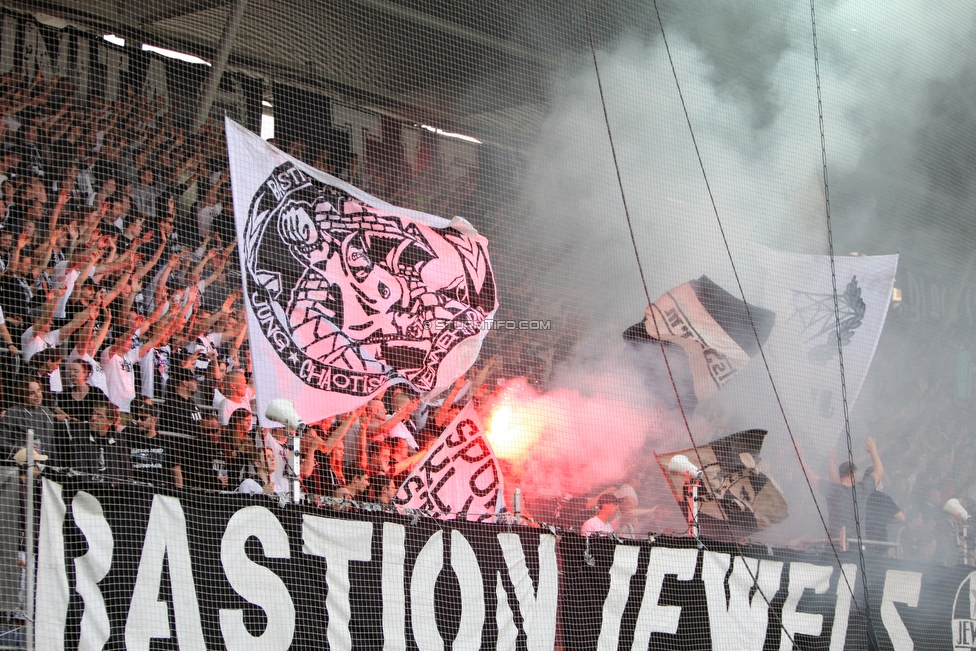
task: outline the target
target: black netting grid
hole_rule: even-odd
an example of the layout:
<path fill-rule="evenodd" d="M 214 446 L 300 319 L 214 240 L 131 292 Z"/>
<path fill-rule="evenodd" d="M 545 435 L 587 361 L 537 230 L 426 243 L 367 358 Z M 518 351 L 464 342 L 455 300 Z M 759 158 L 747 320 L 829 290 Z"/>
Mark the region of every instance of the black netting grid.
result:
<path fill-rule="evenodd" d="M 3 3 L 0 13 L 0 401 L 0 439 L 11 473 L 0 494 L 5 515 L 0 646 L 48 648 L 633 648 L 976 648 L 968 514 L 976 505 L 969 437 L 973 417 L 972 88 L 971 7 L 734 4 L 351 1 L 157 1 L 121 6 L 52 1 Z M 30 430 L 41 474 L 29 483 L 22 469 Z"/>

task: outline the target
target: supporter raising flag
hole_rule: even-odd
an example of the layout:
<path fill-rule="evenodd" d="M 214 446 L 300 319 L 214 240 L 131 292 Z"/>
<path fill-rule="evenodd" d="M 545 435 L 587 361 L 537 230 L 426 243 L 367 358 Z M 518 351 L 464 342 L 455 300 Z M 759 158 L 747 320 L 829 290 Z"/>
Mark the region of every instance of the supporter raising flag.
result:
<path fill-rule="evenodd" d="M 767 430 L 751 429 L 724 436 L 708 444 L 655 456 L 683 513 L 687 518 L 689 505 L 682 495 L 687 476 L 685 471 L 671 467 L 671 459 L 682 454 L 702 473 L 702 485 L 698 495 L 699 510 L 698 522 L 702 535 L 715 539 L 738 540 L 786 520 L 789 514 L 787 503 L 778 486 L 766 473 L 761 460 L 761 451 Z"/>
<path fill-rule="evenodd" d="M 392 206 L 284 154 L 228 119 L 226 126 L 244 292 L 253 355 L 259 414 L 277 396 L 287 395 L 307 420 L 314 421 L 353 409 L 392 384 L 406 384 L 421 395 L 445 389 L 475 361 L 497 305 L 494 279 L 487 253 L 487 241 L 462 217 L 451 220 Z"/>

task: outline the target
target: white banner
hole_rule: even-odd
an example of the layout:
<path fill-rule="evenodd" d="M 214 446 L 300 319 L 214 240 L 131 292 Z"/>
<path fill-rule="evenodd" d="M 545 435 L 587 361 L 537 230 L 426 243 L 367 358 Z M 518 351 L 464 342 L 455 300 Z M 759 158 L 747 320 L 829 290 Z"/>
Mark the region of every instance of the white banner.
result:
<path fill-rule="evenodd" d="M 775 312 L 776 321 L 765 348 L 774 379 L 791 425 L 809 443 L 807 451 L 825 455 L 845 430 L 836 324 L 831 276 L 830 258 L 826 256 L 789 254 L 757 246 L 756 257 L 763 270 L 765 279 L 760 294 L 750 301 Z M 870 366 L 883 328 L 890 303 L 898 259 L 898 255 L 835 257 L 836 281 L 840 318 L 840 331 L 848 405 L 853 408 Z"/>
<path fill-rule="evenodd" d="M 397 504 L 408 508 L 425 510 L 436 516 L 474 521 L 487 521 L 504 507 L 504 482 L 501 468 L 485 435 L 483 424 L 470 401 L 446 429 L 398 490 L 395 500 Z"/>
<path fill-rule="evenodd" d="M 263 417 L 267 404 L 276 397 L 289 397 L 307 423 L 354 409 L 391 384 L 406 384 L 422 394 L 440 391 L 450 386 L 476 359 L 497 303 L 494 279 L 487 251 L 487 240 L 460 216 L 451 220 L 392 206 L 281 152 L 228 118 L 226 124 L 235 214 L 259 414 L 263 426 L 269 426 Z"/>

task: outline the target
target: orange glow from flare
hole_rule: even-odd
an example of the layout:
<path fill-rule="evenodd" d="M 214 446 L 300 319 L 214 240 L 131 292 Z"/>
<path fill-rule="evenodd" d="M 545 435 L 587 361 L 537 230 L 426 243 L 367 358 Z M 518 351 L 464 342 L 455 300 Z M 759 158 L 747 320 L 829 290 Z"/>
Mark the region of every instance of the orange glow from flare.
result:
<path fill-rule="evenodd" d="M 539 437 L 540 424 L 529 409 L 516 409 L 507 400 L 503 400 L 495 406 L 488 420 L 486 432 L 487 437 L 496 455 L 500 458 L 512 461 L 517 461 L 525 458 Z"/>

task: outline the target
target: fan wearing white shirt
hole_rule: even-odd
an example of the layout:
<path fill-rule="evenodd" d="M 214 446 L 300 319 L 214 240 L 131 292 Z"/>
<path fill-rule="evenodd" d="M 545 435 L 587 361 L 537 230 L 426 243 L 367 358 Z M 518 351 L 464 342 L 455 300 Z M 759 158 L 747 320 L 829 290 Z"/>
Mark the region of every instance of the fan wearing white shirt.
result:
<path fill-rule="evenodd" d="M 133 365 L 153 350 L 157 345 L 171 334 L 170 330 L 175 314 L 171 314 L 156 327 L 146 342 L 136 348 L 131 347 L 133 338 L 144 326 L 148 329 L 159 317 L 162 311 L 161 306 L 147 319 L 129 311 L 129 327 L 123 335 L 115 339 L 112 345 L 103 351 L 100 361 L 105 374 L 107 394 L 110 401 L 125 413 L 130 413 L 130 405 L 136 395 L 133 371 Z"/>
<path fill-rule="evenodd" d="M 62 286 L 49 296 L 40 314 L 32 326 L 26 329 L 21 336 L 21 341 L 24 361 L 28 361 L 38 352 L 57 345 L 68 338 L 73 333 L 90 317 L 88 311 L 82 311 L 77 314 L 67 323 L 59 329 L 50 330 L 55 307 L 66 289 Z"/>
<path fill-rule="evenodd" d="M 245 374 L 241 371 L 233 371 L 227 374 L 225 381 L 226 396 L 215 390 L 214 405 L 218 411 L 218 417 L 222 426 L 226 427 L 232 414 L 239 409 L 243 409 L 251 413 L 250 400 L 253 393 L 248 385 Z"/>
<path fill-rule="evenodd" d="M 16 347 L 6 326 L 6 322 L 1 308 L 0 311 L 0 338 L 6 345 L 10 352 L 16 355 L 20 355 L 20 350 Z"/>
<path fill-rule="evenodd" d="M 96 331 L 95 327 L 102 299 L 96 298 L 88 308 L 90 318 L 86 323 L 85 327 L 76 332 L 74 337 L 75 345 L 66 359 L 69 364 L 76 360 L 82 361 L 90 367 L 87 383 L 105 393 L 107 386 L 104 372 L 94 356 L 101 348 L 106 338 L 111 325 L 112 315 L 111 311 L 107 309 L 102 309 L 102 321 L 100 327 Z"/>
<path fill-rule="evenodd" d="M 50 330 L 54 309 L 66 289 L 62 287 L 54 292 L 50 293 L 41 313 L 33 325 L 25 330 L 21 336 L 22 352 L 24 361 L 28 361 L 41 351 L 57 346 L 79 328 L 88 319 L 89 315 L 87 311 L 80 312 L 70 321 L 61 328 L 56 330 Z M 56 366 L 49 376 L 49 387 L 51 391 L 60 392 L 62 388 L 60 367 Z"/>

